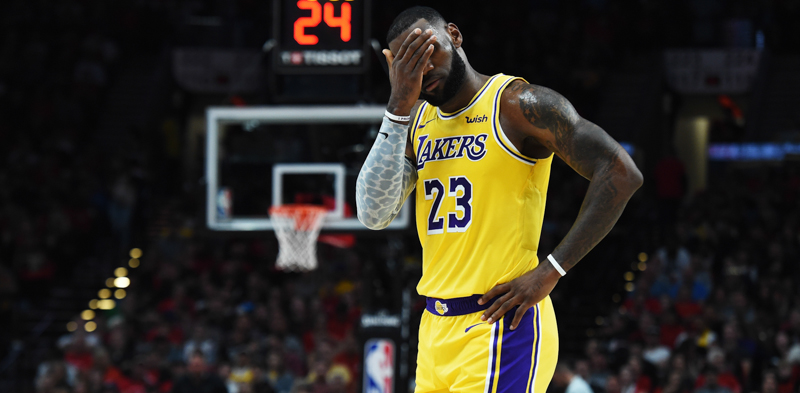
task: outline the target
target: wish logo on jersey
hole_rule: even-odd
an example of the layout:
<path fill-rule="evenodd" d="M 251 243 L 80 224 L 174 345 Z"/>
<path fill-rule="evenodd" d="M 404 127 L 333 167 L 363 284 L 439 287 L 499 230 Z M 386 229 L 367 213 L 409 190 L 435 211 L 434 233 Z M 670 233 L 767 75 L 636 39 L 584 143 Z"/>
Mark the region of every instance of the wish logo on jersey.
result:
<path fill-rule="evenodd" d="M 428 135 L 420 135 L 418 138 L 419 143 L 417 153 L 417 171 L 422 170 L 427 162 L 432 161 L 438 161 L 462 158 L 465 156 L 472 161 L 477 161 L 483 158 L 486 154 L 486 141 L 489 134 L 480 134 L 476 135 L 469 135 L 446 137 L 430 140 Z"/>
<path fill-rule="evenodd" d="M 473 118 L 466 117 L 466 121 L 468 124 L 477 123 L 482 123 L 488 121 L 488 119 L 486 115 L 481 116 L 477 116 L 477 115 Z"/>

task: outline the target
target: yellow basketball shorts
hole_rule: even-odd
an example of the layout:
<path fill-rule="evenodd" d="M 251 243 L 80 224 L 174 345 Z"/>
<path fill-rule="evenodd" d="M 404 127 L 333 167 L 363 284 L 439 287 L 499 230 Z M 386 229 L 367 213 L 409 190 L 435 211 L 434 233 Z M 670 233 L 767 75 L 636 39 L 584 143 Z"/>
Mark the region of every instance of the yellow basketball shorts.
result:
<path fill-rule="evenodd" d="M 479 393 L 545 393 L 555 370 L 558 352 L 558 336 L 556 318 L 549 296 L 526 312 L 519 326 L 514 331 L 509 328 L 516 307 L 492 325 L 480 320 L 482 313 L 491 303 L 481 306 L 477 304 L 480 294 L 468 297 L 452 299 L 427 298 L 427 306 L 420 323 L 419 342 L 416 375 L 416 393 L 444 392 Z"/>

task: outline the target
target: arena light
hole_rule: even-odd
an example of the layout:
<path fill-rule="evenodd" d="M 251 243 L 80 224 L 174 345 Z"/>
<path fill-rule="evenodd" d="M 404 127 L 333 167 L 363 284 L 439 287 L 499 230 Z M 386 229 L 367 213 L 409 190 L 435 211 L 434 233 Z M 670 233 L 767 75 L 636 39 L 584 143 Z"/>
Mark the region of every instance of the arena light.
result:
<path fill-rule="evenodd" d="M 638 255 L 638 260 L 641 262 L 646 262 L 648 259 L 648 255 L 644 252 L 640 252 Z"/>
<path fill-rule="evenodd" d="M 612 297 L 612 301 L 615 303 L 619 303 L 621 300 L 621 296 L 618 294 L 614 294 Z"/>
<path fill-rule="evenodd" d="M 115 298 L 117 299 L 121 299 L 125 298 L 126 294 L 126 291 L 123 289 L 117 289 L 114 294 Z"/>
<path fill-rule="evenodd" d="M 713 143 L 708 146 L 708 154 L 707 156 L 709 161 L 727 161 L 740 162 L 767 161 L 778 162 L 790 159 L 794 156 L 800 154 L 800 143 L 786 142 L 782 143 L 768 142 L 764 143 L 748 142 L 742 143 Z"/>
<path fill-rule="evenodd" d="M 115 301 L 111 299 L 104 299 L 99 301 L 98 305 L 100 309 L 105 310 L 109 310 L 113 309 L 116 305 Z"/>
<path fill-rule="evenodd" d="M 114 273 L 116 277 L 123 277 L 127 276 L 128 272 L 126 268 L 122 267 L 117 267 L 119 268 L 116 268 Z"/>
<path fill-rule="evenodd" d="M 625 285 L 625 289 L 627 292 L 631 292 L 634 291 L 635 287 L 633 283 L 629 282 L 626 284 Z"/>
<path fill-rule="evenodd" d="M 624 274 L 624 279 L 629 282 L 634 280 L 634 273 L 629 271 Z"/>
<path fill-rule="evenodd" d="M 112 288 L 114 287 L 114 278 L 112 277 L 110 278 L 108 278 L 105 283 L 107 287 Z"/>
<path fill-rule="evenodd" d="M 638 270 L 641 271 L 645 271 L 647 267 L 647 266 L 646 262 L 639 262 L 638 266 Z"/>
<path fill-rule="evenodd" d="M 95 313 L 93 310 L 89 309 L 85 310 L 81 313 L 81 318 L 84 320 L 90 320 L 94 319 L 95 315 Z"/>
<path fill-rule="evenodd" d="M 101 299 L 107 299 L 111 296 L 111 292 L 109 289 L 105 288 L 103 289 L 101 289 L 98 293 L 98 297 Z"/>
<path fill-rule="evenodd" d="M 67 323 L 66 327 L 69 332 L 73 332 L 78 329 L 76 328 L 78 327 L 76 322 L 72 321 L 71 321 Z"/>
<path fill-rule="evenodd" d="M 135 268 L 139 267 L 140 263 L 139 259 L 135 258 L 131 258 L 129 261 L 129 267 L 134 268 Z"/>
<path fill-rule="evenodd" d="M 88 332 L 93 332 L 97 327 L 96 323 L 92 321 L 88 321 L 84 326 L 85 330 Z"/>
<path fill-rule="evenodd" d="M 142 250 L 138 248 L 135 248 L 131 249 L 129 254 L 131 258 L 139 259 L 142 255 Z"/>
<path fill-rule="evenodd" d="M 605 323 L 605 319 L 601 316 L 597 316 L 595 320 L 596 324 L 600 326 L 601 326 Z"/>
<path fill-rule="evenodd" d="M 98 307 L 98 300 L 96 299 L 91 299 L 89 303 L 89 307 L 92 309 L 97 309 Z"/>
<path fill-rule="evenodd" d="M 114 282 L 116 287 L 121 288 L 127 288 L 130 284 L 130 279 L 126 277 L 119 277 L 114 280 Z"/>

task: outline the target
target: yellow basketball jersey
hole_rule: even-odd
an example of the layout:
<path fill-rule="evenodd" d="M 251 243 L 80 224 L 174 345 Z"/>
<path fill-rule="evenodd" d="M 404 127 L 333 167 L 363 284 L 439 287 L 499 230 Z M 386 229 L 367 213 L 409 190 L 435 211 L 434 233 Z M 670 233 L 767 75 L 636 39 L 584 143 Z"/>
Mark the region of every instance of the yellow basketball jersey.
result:
<path fill-rule="evenodd" d="M 500 96 L 503 90 L 515 77 L 499 74 L 490 78 L 467 106 L 455 113 L 447 114 L 426 103 L 421 105 L 415 117 L 411 136 L 417 161 L 416 208 L 418 234 L 423 248 L 423 275 L 417 288 L 420 295 L 446 299 L 486 293 L 497 284 L 507 282 L 534 268 L 538 263 L 537 253 L 543 218 L 552 157 L 539 160 L 523 156 L 505 136 L 499 122 Z"/>

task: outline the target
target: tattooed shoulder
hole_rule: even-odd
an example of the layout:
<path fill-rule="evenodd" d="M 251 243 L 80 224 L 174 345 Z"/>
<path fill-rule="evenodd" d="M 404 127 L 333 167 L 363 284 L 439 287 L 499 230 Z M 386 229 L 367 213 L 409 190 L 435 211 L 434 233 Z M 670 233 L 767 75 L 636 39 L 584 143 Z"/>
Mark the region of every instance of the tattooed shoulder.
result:
<path fill-rule="evenodd" d="M 519 121 L 528 123 L 536 129 L 544 131 L 544 135 L 539 136 L 540 142 L 556 153 L 581 174 L 588 178 L 597 166 L 606 164 L 614 159 L 618 154 L 618 144 L 596 125 L 581 118 L 575 109 L 565 97 L 552 89 L 519 81 L 509 86 L 511 95 L 516 102 L 521 117 Z"/>
<path fill-rule="evenodd" d="M 557 140 L 571 132 L 577 122 L 580 118 L 574 108 L 567 99 L 560 94 L 551 89 L 541 86 L 523 83 L 518 83 L 514 87 L 518 92 L 518 102 L 524 116 L 532 125 L 538 128 L 549 130 L 555 135 Z"/>
<path fill-rule="evenodd" d="M 563 158 L 569 152 L 570 142 L 573 138 L 576 126 L 581 118 L 567 99 L 552 89 L 518 80 L 511 83 L 504 94 L 504 101 L 512 111 L 516 112 L 515 124 L 526 124 L 534 127 L 529 135 L 535 137 L 543 145 Z"/>

